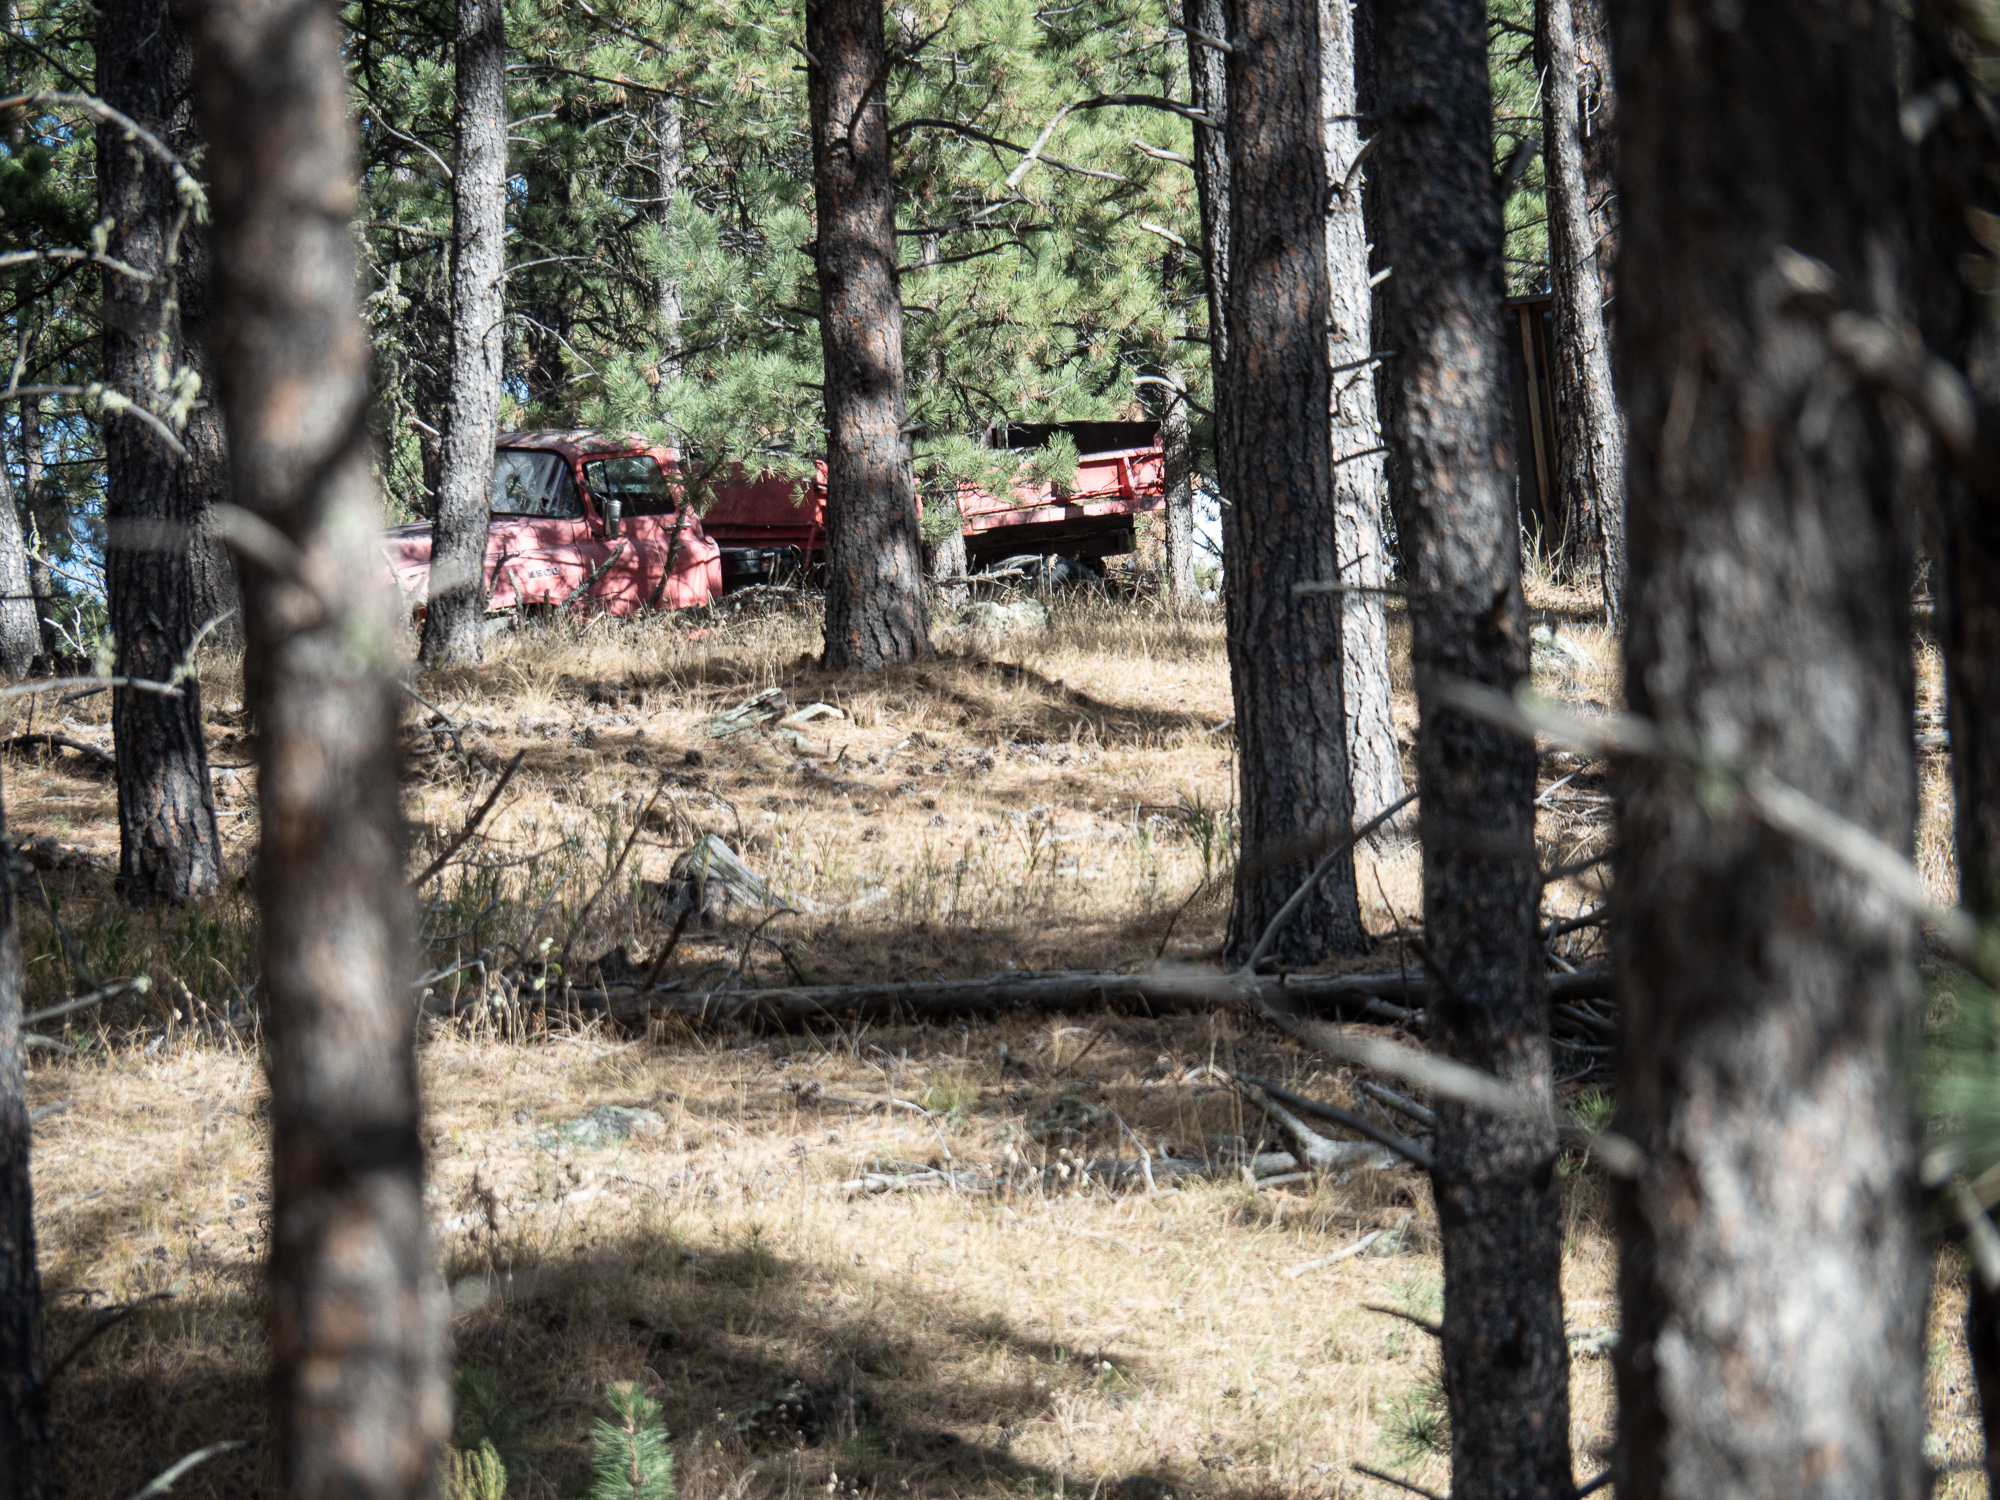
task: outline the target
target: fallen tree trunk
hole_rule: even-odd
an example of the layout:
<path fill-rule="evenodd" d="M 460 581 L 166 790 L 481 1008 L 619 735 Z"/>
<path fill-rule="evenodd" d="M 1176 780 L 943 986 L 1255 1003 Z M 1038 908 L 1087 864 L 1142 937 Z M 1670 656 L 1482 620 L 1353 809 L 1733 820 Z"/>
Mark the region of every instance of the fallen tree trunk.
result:
<path fill-rule="evenodd" d="M 694 1026 L 755 1023 L 783 1027 L 830 1023 L 952 1020 L 1099 1008 L 1155 1016 L 1186 1014 L 1255 1000 L 1283 1014 L 1316 1019 L 1419 1025 L 1434 988 L 1419 978 L 1397 974 L 1300 974 L 1246 977 L 1238 973 L 1168 970 L 1140 973 L 1066 971 L 1049 974 L 1008 974 L 954 981 L 860 983 L 697 994 L 659 989 L 643 994 L 636 985 L 569 991 L 567 1002 L 587 1015 L 605 1015 L 624 1023 L 678 1019 Z M 1609 971 L 1588 970 L 1549 977 L 1550 995 L 1560 1001 L 1612 998 Z M 441 997 L 425 1002 L 434 1017 L 452 1014 L 450 1004 Z"/>

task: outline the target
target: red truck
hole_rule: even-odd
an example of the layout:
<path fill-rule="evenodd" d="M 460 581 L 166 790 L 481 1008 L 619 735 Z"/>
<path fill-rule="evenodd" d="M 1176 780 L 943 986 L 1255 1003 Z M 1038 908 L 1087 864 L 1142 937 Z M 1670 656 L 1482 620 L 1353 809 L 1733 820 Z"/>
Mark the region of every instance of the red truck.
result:
<path fill-rule="evenodd" d="M 497 440 L 486 561 L 489 610 L 557 607 L 573 599 L 606 613 L 625 616 L 647 609 L 678 609 L 708 604 L 724 588 L 721 552 L 691 508 L 679 506 L 673 453 L 637 437 L 573 431 L 504 432 Z M 432 540 L 429 522 L 391 529 L 382 540 L 397 584 L 413 612 L 427 601 Z"/>
<path fill-rule="evenodd" d="M 1105 558 L 1135 550 L 1134 517 L 1162 507 L 1164 456 L 1157 422 L 1080 421 L 1042 424 L 1000 424 L 988 429 L 987 447 L 1027 453 L 1043 446 L 1059 433 L 1073 438 L 1081 456 L 1070 484 L 1019 484 L 1008 495 L 995 495 L 974 486 L 961 486 L 957 494 L 970 571 L 986 568 L 1010 556 L 1056 554 L 1100 565 Z M 825 468 L 823 461 L 803 493 L 794 482 L 772 477 L 718 487 L 703 524 L 722 549 L 725 585 L 730 587 L 794 576 L 825 559 Z"/>

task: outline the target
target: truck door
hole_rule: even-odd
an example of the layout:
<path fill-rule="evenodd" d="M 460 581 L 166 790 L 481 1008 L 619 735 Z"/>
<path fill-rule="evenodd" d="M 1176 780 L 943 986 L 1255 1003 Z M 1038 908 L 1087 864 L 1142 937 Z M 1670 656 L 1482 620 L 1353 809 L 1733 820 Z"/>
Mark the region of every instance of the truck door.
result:
<path fill-rule="evenodd" d="M 558 604 L 603 561 L 610 548 L 593 535 L 568 463 L 561 453 L 528 449 L 500 449 L 495 457 L 487 557 L 489 605 L 496 608 Z"/>

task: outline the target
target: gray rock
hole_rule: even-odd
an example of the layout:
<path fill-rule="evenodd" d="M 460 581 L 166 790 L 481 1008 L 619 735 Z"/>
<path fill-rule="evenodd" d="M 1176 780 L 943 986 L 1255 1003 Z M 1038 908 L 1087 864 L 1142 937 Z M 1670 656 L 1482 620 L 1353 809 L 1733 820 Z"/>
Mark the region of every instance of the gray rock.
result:
<path fill-rule="evenodd" d="M 599 1149 L 617 1144 L 634 1137 L 647 1138 L 661 1135 L 665 1129 L 664 1117 L 651 1109 L 606 1104 L 598 1106 L 586 1113 L 551 1129 L 536 1132 L 531 1143 L 542 1149 Z"/>
<path fill-rule="evenodd" d="M 974 633 L 997 638 L 1046 630 L 1050 624 L 1047 609 L 1037 600 L 1024 598 L 1005 603 L 981 601 L 968 606 L 963 623 Z"/>

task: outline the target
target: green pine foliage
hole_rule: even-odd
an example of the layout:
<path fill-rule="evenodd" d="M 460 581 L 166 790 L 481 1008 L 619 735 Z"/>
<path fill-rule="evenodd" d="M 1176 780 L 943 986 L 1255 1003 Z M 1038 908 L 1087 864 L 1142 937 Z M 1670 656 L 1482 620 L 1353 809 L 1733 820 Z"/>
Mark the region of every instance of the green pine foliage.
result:
<path fill-rule="evenodd" d="M 507 0 L 511 158 L 504 423 L 639 429 L 683 453 L 699 491 L 740 466 L 806 477 L 825 444 L 802 12 L 791 0 Z M 909 396 L 918 484 L 939 528 L 960 485 L 1000 488 L 1020 477 L 1022 459 L 983 446 L 992 423 L 1157 416 L 1160 388 L 1133 384 L 1142 375 L 1186 380 L 1199 463 L 1205 467 L 1213 403 L 1190 122 L 1167 109 L 1091 104 L 1104 94 L 1187 100 L 1186 51 L 1169 1 L 893 0 L 885 14 Z M 391 520 L 427 515 L 438 476 L 447 394 L 455 9 L 443 0 L 350 0 L 345 9 L 363 178 L 355 219 L 375 362 L 377 451 Z M 88 246 L 95 217 L 95 127 L 74 111 L 42 108 L 0 123 L 0 250 Z M 26 383 L 85 385 L 95 378 L 104 268 L 72 261 L 10 266 L 0 287 L 0 337 Z M 39 435 L 49 488 L 73 519 L 47 546 L 85 581 L 101 548 L 102 444 L 94 421 L 65 402 L 48 402 Z M 20 0 L 0 41 L 13 88 L 89 91 L 95 14 L 77 0 Z M 1490 0 L 1496 163 L 1540 127 L 1530 0 Z M 1546 277 L 1539 162 L 1508 204 L 1510 290 L 1540 289 Z M 19 478 L 23 437 L 17 405 L 0 410 L 0 444 Z M 665 194 L 659 173 L 670 121 L 678 123 L 681 171 Z M 1027 478 L 1063 480 L 1066 456 L 1055 448 L 1031 456 Z M 680 316 L 663 320 L 663 287 Z"/>
<path fill-rule="evenodd" d="M 605 1393 L 616 1420 L 599 1419 L 594 1428 L 593 1482 L 589 1492 L 590 1500 L 674 1500 L 676 1489 L 669 1438 L 658 1404 L 647 1398 L 638 1381 L 608 1384 Z"/>
<path fill-rule="evenodd" d="M 1925 1029 L 1917 1056 L 1917 1103 L 1927 1122 L 1932 1166 L 1925 1175 L 1942 1177 L 1949 1172 L 1961 1172 L 1985 1204 L 2000 1201 L 2000 995 L 1961 970 L 1940 990 L 1932 1005 L 1934 1024 Z"/>
<path fill-rule="evenodd" d="M 1539 70 L 1534 49 L 1535 0 L 1488 0 L 1489 57 L 1496 170 L 1504 170 L 1520 141 L 1541 138 L 1544 132 Z M 1539 150 L 1521 174 L 1503 209 L 1508 295 L 1544 294 L 1549 288 L 1544 158 Z"/>
<path fill-rule="evenodd" d="M 447 1450 L 443 1489 L 448 1500 L 505 1500 L 507 1485 L 506 1469 L 492 1443 L 488 1440 L 475 1450 L 454 1448 Z"/>

